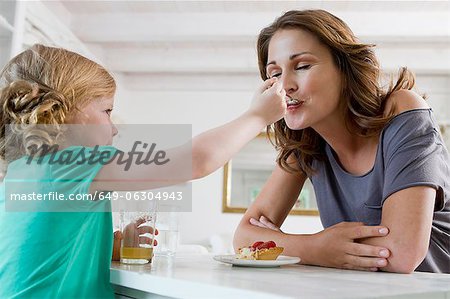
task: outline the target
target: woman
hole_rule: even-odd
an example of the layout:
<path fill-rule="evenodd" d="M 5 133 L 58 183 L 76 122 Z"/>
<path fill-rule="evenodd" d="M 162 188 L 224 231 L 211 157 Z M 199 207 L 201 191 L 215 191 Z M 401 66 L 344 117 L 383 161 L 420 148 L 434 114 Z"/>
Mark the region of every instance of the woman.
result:
<path fill-rule="evenodd" d="M 371 45 L 361 44 L 342 20 L 323 10 L 288 11 L 260 33 L 257 46 L 260 72 L 263 79 L 277 77 L 280 81 L 288 98 L 288 111 L 284 118 L 268 128 L 274 131 L 276 145 L 279 150 L 277 166 L 252 206 L 247 210 L 236 231 L 234 241 L 235 250 L 258 240 L 272 240 L 284 247 L 286 255 L 299 256 L 304 264 L 350 269 L 407 273 L 421 271 L 450 273 L 450 188 L 450 160 L 431 110 L 424 99 L 411 90 L 414 85 L 414 76 L 405 68 L 401 69 L 397 82 L 384 91 L 379 82 L 380 70 Z M 315 234 L 284 234 L 279 229 L 299 195 L 306 177 L 312 181 L 324 230 Z M 381 230 L 375 225 L 386 226 L 390 231 Z"/>

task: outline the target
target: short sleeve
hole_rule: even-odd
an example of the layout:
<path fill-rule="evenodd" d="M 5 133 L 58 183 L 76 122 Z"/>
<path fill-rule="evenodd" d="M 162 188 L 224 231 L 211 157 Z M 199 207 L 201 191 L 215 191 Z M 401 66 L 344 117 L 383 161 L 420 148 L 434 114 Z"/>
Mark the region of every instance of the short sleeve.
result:
<path fill-rule="evenodd" d="M 403 189 L 415 186 L 429 186 L 437 190 L 435 206 L 436 211 L 442 210 L 449 198 L 449 186 L 450 174 L 449 167 L 450 161 L 448 152 L 443 142 L 432 114 L 432 109 L 418 109 L 407 111 L 398 115 L 392 119 L 383 132 L 383 153 L 385 174 L 383 192 L 383 203 L 392 194 Z"/>
<path fill-rule="evenodd" d="M 49 159 L 49 163 L 52 167 L 51 170 L 54 183 L 61 182 L 72 182 L 77 183 L 79 191 L 87 191 L 98 172 L 103 166 L 110 162 L 118 150 L 114 147 L 110 146 L 89 147 L 73 146 L 58 152 L 53 161 Z"/>
<path fill-rule="evenodd" d="M 111 146 L 90 147 L 72 146 L 59 151 L 50 151 L 46 154 L 36 157 L 25 156 L 10 163 L 4 180 L 5 194 L 5 208 L 10 211 L 39 212 L 62 212 L 107 211 L 111 208 L 109 201 L 100 201 L 98 194 L 90 194 L 89 189 L 92 182 L 101 168 L 108 163 L 112 161 L 119 150 Z"/>
<path fill-rule="evenodd" d="M 110 146 L 89 147 L 73 146 L 58 152 L 55 158 L 56 164 L 48 161 L 51 166 L 51 174 L 53 190 L 63 192 L 66 196 L 78 197 L 76 207 L 81 208 L 86 208 L 86 206 L 79 203 L 86 203 L 89 207 L 99 197 L 99 194 L 89 194 L 90 186 L 97 174 L 103 166 L 112 161 L 115 155 L 119 150 L 114 147 Z M 82 196 L 95 200 L 81 200 Z"/>

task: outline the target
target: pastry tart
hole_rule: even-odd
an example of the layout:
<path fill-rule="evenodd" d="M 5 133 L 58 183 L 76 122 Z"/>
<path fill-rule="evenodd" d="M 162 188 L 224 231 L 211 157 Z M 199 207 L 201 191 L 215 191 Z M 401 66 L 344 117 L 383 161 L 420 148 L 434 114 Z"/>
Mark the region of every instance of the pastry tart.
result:
<path fill-rule="evenodd" d="M 279 255 L 283 252 L 284 248 L 282 247 L 277 247 L 275 241 L 271 241 L 265 242 L 259 241 L 248 247 L 239 248 L 237 255 L 237 259 L 258 260 L 276 260 Z"/>

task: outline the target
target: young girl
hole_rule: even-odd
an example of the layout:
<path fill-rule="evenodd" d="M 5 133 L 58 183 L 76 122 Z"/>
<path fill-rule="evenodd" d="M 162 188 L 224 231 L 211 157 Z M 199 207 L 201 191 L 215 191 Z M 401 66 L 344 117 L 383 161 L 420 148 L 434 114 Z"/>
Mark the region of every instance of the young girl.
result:
<path fill-rule="evenodd" d="M 156 180 L 149 182 L 146 178 L 157 178 L 175 171 L 171 165 L 177 165 L 177 161 L 192 159 L 192 173 L 185 179 L 196 179 L 207 175 L 219 168 L 247 142 L 253 138 L 266 126 L 278 120 L 285 114 L 286 104 L 283 91 L 275 78 L 266 80 L 255 94 L 251 107 L 242 115 L 229 123 L 195 137 L 189 145 L 166 151 L 172 163 L 157 166 L 153 164 L 132 167 L 127 171 L 115 161 L 108 163 L 87 163 L 82 158 L 92 158 L 97 151 L 91 147 L 82 146 L 70 139 L 65 139 L 64 148 L 53 155 L 42 155 L 37 159 L 30 159 L 32 145 L 54 145 L 59 137 L 58 128 L 63 125 L 84 125 L 101 129 L 102 135 L 87 133 L 98 138 L 90 146 L 100 145 L 100 149 L 113 159 L 116 149 L 110 146 L 117 131 L 110 118 L 114 100 L 115 82 L 109 73 L 101 66 L 78 54 L 62 49 L 36 45 L 12 59 L 1 73 L 0 113 L 1 117 L 0 156 L 9 164 L 0 192 L 0 253 L 0 298 L 26 297 L 75 298 L 91 297 L 96 298 L 113 296 L 109 281 L 109 270 L 113 244 L 111 213 L 89 212 L 108 210 L 110 201 L 67 202 L 37 201 L 26 207 L 28 212 L 19 213 L 9 210 L 11 201 L 7 196 L 17 191 L 28 196 L 39 196 L 61 194 L 66 197 L 94 193 L 104 190 L 140 190 L 161 186 L 168 183 Z M 70 163 L 53 163 L 51 159 L 62 161 L 70 155 L 80 157 Z M 38 124 L 53 128 L 56 132 L 40 130 Z M 20 209 L 29 202 L 20 203 L 11 207 Z M 68 207 L 77 212 L 71 213 L 62 212 Z"/>
<path fill-rule="evenodd" d="M 408 273 L 414 271 L 441 272 L 450 273 L 450 160 L 431 109 L 423 99 L 413 91 L 414 77 L 408 70 L 402 69 L 396 83 L 384 91 L 379 84 L 380 69 L 370 45 L 360 43 L 343 21 L 324 10 L 288 11 L 260 33 L 257 46 L 260 72 L 263 79 L 278 78 L 286 92 L 288 107 L 286 116 L 270 127 L 274 130 L 276 145 L 280 148 L 276 168 L 253 205 L 247 210 L 235 233 L 234 245 L 236 249 L 260 240 L 273 240 L 285 249 L 285 254 L 301 257 L 302 263 L 337 268 Z M 279 229 L 299 195 L 306 177 L 312 181 L 324 230 L 315 234 L 285 234 Z M 369 225 L 381 225 L 388 227 L 389 233 Z"/>

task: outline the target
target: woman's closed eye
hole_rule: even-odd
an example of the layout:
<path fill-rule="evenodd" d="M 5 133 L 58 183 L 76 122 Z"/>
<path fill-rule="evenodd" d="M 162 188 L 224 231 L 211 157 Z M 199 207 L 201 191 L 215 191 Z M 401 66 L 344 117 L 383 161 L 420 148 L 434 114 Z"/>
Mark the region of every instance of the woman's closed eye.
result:
<path fill-rule="evenodd" d="M 296 67 L 295 69 L 296 71 L 307 70 L 311 68 L 311 65 L 309 64 L 305 65 L 301 65 Z M 275 72 L 271 74 L 270 74 L 269 78 L 278 77 L 283 73 L 279 72 Z"/>
<path fill-rule="evenodd" d="M 110 116 L 112 112 L 113 109 L 106 109 L 105 112 Z"/>
<path fill-rule="evenodd" d="M 302 66 L 297 66 L 295 70 L 307 70 L 311 68 L 311 65 L 300 65 Z"/>
<path fill-rule="evenodd" d="M 273 75 L 272 73 L 269 77 L 271 78 L 278 77 L 282 74 L 280 73 L 275 73 Z"/>

